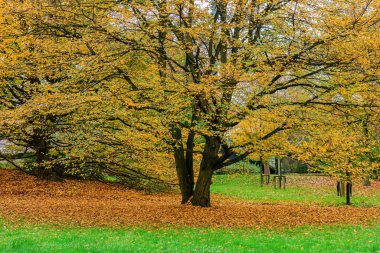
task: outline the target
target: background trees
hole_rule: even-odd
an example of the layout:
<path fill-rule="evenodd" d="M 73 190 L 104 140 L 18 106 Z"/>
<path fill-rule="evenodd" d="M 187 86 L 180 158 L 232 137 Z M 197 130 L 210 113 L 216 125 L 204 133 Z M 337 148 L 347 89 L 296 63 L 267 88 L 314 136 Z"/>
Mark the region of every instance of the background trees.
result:
<path fill-rule="evenodd" d="M 139 169 L 167 163 L 166 154 L 170 151 L 174 159 L 183 202 L 191 201 L 193 205 L 210 206 L 210 185 L 213 172 L 243 159 L 252 153 L 284 152 L 292 137 L 326 129 L 337 139 L 350 135 L 351 128 L 345 113 L 339 114 L 342 108 L 351 109 L 375 108 L 372 113 L 377 114 L 378 101 L 371 95 L 379 91 L 377 47 L 378 33 L 378 1 L 262 1 L 212 1 L 208 2 L 163 0 L 159 1 L 94 1 L 38 2 L 6 2 L 5 17 L 12 16 L 27 30 L 16 37 L 29 36 L 51 41 L 57 55 L 66 55 L 54 69 L 64 67 L 70 81 L 65 81 L 65 87 L 78 95 L 91 93 L 92 99 L 96 101 L 95 111 L 86 126 L 95 127 L 83 136 L 90 136 L 95 145 L 84 145 L 84 150 L 101 147 L 91 154 L 98 156 L 98 150 L 105 150 L 100 160 L 107 160 L 107 166 L 126 167 L 121 163 L 131 156 Z M 347 127 L 348 131 L 334 131 L 320 123 L 326 117 L 330 119 L 340 118 L 333 123 Z M 195 157 L 196 153 L 201 153 L 198 177 Z M 322 138 L 313 138 L 319 145 L 329 138 L 321 133 Z M 294 144 L 293 153 L 302 153 L 307 151 Z M 334 154 L 336 158 L 344 154 Z M 80 142 L 73 146 L 80 147 Z"/>
<path fill-rule="evenodd" d="M 159 130 L 152 123 L 147 127 L 150 120 L 154 115 L 147 114 L 139 119 L 135 116 L 139 113 L 131 98 L 128 102 L 125 98 L 130 91 L 117 83 L 129 80 L 124 68 L 133 73 L 135 78 L 150 78 L 142 76 L 142 65 L 130 62 L 133 55 L 118 58 L 125 66 L 116 68 L 112 57 L 96 55 L 97 48 L 101 47 L 112 54 L 114 45 L 110 44 L 106 49 L 96 40 L 89 42 L 91 34 L 82 35 L 69 26 L 55 30 L 44 22 L 49 20 L 45 13 L 29 9 L 30 5 L 6 3 L 2 19 L 2 34 L 7 35 L 2 37 L 0 91 L 1 105 L 0 136 L 10 144 L 1 158 L 11 162 L 17 167 L 42 179 L 56 179 L 58 173 L 60 178 L 67 175 L 102 178 L 106 175 L 117 176 L 135 187 L 143 187 L 141 180 L 149 181 L 161 178 L 157 168 L 163 163 L 157 162 L 163 159 L 166 167 L 171 163 L 161 156 L 150 158 L 146 152 L 154 152 L 154 136 Z M 22 164 L 13 162 L 21 157 L 31 159 L 30 163 Z M 136 128 L 129 126 L 131 119 L 135 122 Z M 23 17 L 21 13 L 26 7 L 28 10 Z M 145 175 L 149 167 L 151 176 Z M 141 130 L 144 134 L 136 134 Z M 136 136 L 140 137 L 137 141 Z"/>

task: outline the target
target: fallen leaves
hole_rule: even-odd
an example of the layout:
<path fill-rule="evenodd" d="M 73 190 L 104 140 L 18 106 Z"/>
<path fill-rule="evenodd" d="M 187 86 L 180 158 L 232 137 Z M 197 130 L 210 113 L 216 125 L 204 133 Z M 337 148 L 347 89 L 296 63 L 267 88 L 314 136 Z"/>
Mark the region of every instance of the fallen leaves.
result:
<path fill-rule="evenodd" d="M 278 227 L 288 227 L 319 224 L 363 224 L 380 221 L 380 208 L 338 207 L 331 207 L 311 206 L 299 204 L 253 204 L 216 197 L 211 208 L 194 207 L 190 205 L 180 205 L 180 196 L 176 194 L 161 194 L 149 195 L 133 190 L 126 189 L 120 186 L 90 181 L 84 181 L 68 180 L 64 183 L 35 181 L 33 177 L 28 176 L 17 171 L 0 170 L 0 216 L 8 220 L 15 221 L 22 219 L 29 223 L 90 226 L 143 226 L 147 225 L 160 226 L 172 225 L 177 226 L 208 227 L 261 227 L 265 228 Z"/>

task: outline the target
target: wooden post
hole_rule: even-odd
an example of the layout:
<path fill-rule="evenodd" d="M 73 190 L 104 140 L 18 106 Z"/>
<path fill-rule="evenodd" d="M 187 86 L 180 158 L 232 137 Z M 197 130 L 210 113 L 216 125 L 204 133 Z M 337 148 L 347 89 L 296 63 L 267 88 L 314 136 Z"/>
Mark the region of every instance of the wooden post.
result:
<path fill-rule="evenodd" d="M 260 165 L 260 186 L 262 187 L 264 182 L 262 181 L 264 181 L 263 174 L 263 170 L 264 168 L 262 166 L 262 162 Z"/>
<path fill-rule="evenodd" d="M 279 179 L 279 187 L 281 190 L 281 185 L 282 187 L 281 183 L 282 179 L 281 181 L 281 159 L 277 157 L 276 160 L 277 158 L 277 167 L 278 175 L 280 176 Z"/>
<path fill-rule="evenodd" d="M 263 164 L 263 170 L 264 170 L 262 174 L 261 175 L 261 180 L 262 186 L 265 182 L 265 184 L 269 184 L 270 182 L 270 169 L 268 164 L 264 163 Z"/>
<path fill-rule="evenodd" d="M 276 157 L 275 159 L 275 163 L 277 171 L 277 175 L 274 175 L 273 177 L 274 187 L 276 190 L 277 186 L 277 179 L 278 181 L 278 186 L 281 190 L 282 186 L 283 186 L 285 190 L 286 178 L 286 177 L 281 174 L 281 159 Z"/>

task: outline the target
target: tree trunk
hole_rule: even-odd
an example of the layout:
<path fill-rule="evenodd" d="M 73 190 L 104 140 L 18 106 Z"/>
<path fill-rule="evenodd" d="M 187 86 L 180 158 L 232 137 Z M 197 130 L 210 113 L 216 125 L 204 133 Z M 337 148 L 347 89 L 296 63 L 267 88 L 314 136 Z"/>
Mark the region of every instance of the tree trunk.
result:
<path fill-rule="evenodd" d="M 176 167 L 177 176 L 179 181 L 180 191 L 181 191 L 182 199 L 181 204 L 187 203 L 193 194 L 194 183 L 194 179 L 193 168 L 187 168 L 187 162 L 185 158 L 185 155 L 182 140 L 182 134 L 179 128 L 176 127 L 172 129 L 172 135 L 175 140 L 175 142 L 173 146 L 174 150 L 174 155 Z"/>
<path fill-rule="evenodd" d="M 35 134 L 32 139 L 32 147 L 35 149 L 36 153 L 35 152 L 36 157 L 37 169 L 36 174 L 37 180 L 42 180 L 47 179 L 46 176 L 47 170 L 46 172 L 45 164 L 44 164 L 47 160 L 47 155 L 49 151 L 47 143 L 43 135 L 39 134 Z M 36 132 L 39 130 L 35 130 Z"/>
<path fill-rule="evenodd" d="M 210 188 L 212 181 L 212 177 L 214 169 L 215 163 L 217 162 L 219 149 L 220 148 L 220 144 L 219 140 L 215 137 L 206 137 L 206 142 L 200 167 L 200 170 L 193 197 L 191 201 L 192 205 L 196 206 L 207 207 L 211 207 L 210 196 Z"/>
<path fill-rule="evenodd" d="M 352 184 L 349 182 L 347 182 L 346 185 L 346 205 L 351 205 L 350 196 L 351 198 L 352 190 Z"/>
<path fill-rule="evenodd" d="M 191 201 L 192 205 L 196 206 L 209 207 L 211 206 L 210 197 L 210 189 L 213 171 L 213 167 L 209 164 L 205 166 L 201 166 L 200 170 L 199 175 L 195 189 L 194 196 Z"/>
<path fill-rule="evenodd" d="M 269 164 L 265 163 L 264 166 L 264 174 L 266 175 L 270 175 L 270 169 Z"/>
<path fill-rule="evenodd" d="M 192 131 L 191 130 L 187 139 L 186 148 L 186 170 L 189 178 L 189 182 L 190 182 L 189 188 L 191 188 L 191 195 L 193 195 L 194 183 L 194 178 L 193 159 L 194 141 L 195 133 Z"/>
<path fill-rule="evenodd" d="M 37 170 L 36 174 L 37 180 L 42 180 L 44 179 L 45 169 L 43 163 L 45 160 L 45 155 L 43 151 L 44 150 L 38 149 L 36 151 L 36 156 Z"/>
<path fill-rule="evenodd" d="M 352 194 L 352 183 L 350 177 L 350 173 L 346 172 L 346 176 L 347 176 L 345 188 L 346 188 L 346 205 L 351 205 L 351 201 L 350 198 Z M 344 190 L 344 185 L 343 188 Z"/>
<path fill-rule="evenodd" d="M 33 147 L 36 151 L 36 160 L 37 166 L 35 175 L 36 175 L 37 180 L 56 181 L 63 181 L 63 176 L 60 170 L 60 168 L 56 167 L 54 169 L 50 163 L 47 167 L 46 162 L 50 162 L 49 151 L 49 144 L 47 140 L 45 139 L 43 135 L 36 135 L 33 139 Z"/>

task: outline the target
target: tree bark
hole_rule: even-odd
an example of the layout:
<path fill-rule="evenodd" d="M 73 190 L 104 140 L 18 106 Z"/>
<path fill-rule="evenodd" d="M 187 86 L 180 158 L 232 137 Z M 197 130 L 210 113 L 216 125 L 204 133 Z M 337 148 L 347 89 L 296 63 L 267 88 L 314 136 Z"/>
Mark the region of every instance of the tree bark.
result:
<path fill-rule="evenodd" d="M 191 195 L 193 195 L 194 183 L 194 167 L 193 169 L 194 164 L 193 159 L 194 141 L 195 133 L 192 131 L 190 131 L 190 132 L 187 139 L 186 148 L 186 168 L 190 183 L 189 188 L 191 188 Z"/>
<path fill-rule="evenodd" d="M 351 201 L 350 199 L 352 192 L 352 186 L 351 182 L 347 182 L 346 185 L 346 205 L 351 205 Z"/>
<path fill-rule="evenodd" d="M 211 207 L 210 196 L 210 188 L 212 181 L 212 177 L 215 165 L 218 159 L 218 154 L 220 146 L 220 143 L 217 137 L 206 137 L 206 142 L 200 167 L 200 170 L 193 197 L 191 201 L 192 205 L 196 206 L 207 207 Z"/>
<path fill-rule="evenodd" d="M 180 189 L 182 197 L 181 204 L 186 204 L 193 195 L 194 181 L 194 177 L 193 168 L 187 168 L 187 163 L 183 146 L 182 139 L 182 134 L 180 129 L 175 126 L 172 130 L 172 135 L 175 140 L 175 142 L 173 146 L 174 150 L 174 155 L 177 175 L 179 182 Z"/>
<path fill-rule="evenodd" d="M 63 181 L 63 172 L 59 169 L 61 168 L 55 167 L 53 168 L 51 164 L 47 166 L 46 163 L 47 162 L 51 161 L 51 157 L 49 155 L 50 146 L 48 141 L 47 140 L 44 135 L 42 135 L 38 134 L 33 137 L 32 146 L 35 150 L 36 159 L 37 167 L 35 173 L 37 180 L 56 181 Z"/>
<path fill-rule="evenodd" d="M 36 153 L 35 152 L 36 157 L 37 169 L 36 174 L 37 180 L 42 180 L 47 179 L 46 173 L 47 174 L 48 172 L 46 171 L 44 162 L 48 161 L 47 160 L 47 155 L 49 151 L 47 143 L 43 135 L 37 134 L 33 136 L 32 141 L 32 147 L 35 149 Z"/>
<path fill-rule="evenodd" d="M 43 180 L 44 178 L 45 171 L 43 163 L 45 160 L 45 156 L 43 151 L 38 149 L 37 149 L 36 153 L 36 157 L 37 169 L 36 174 L 37 180 Z"/>

